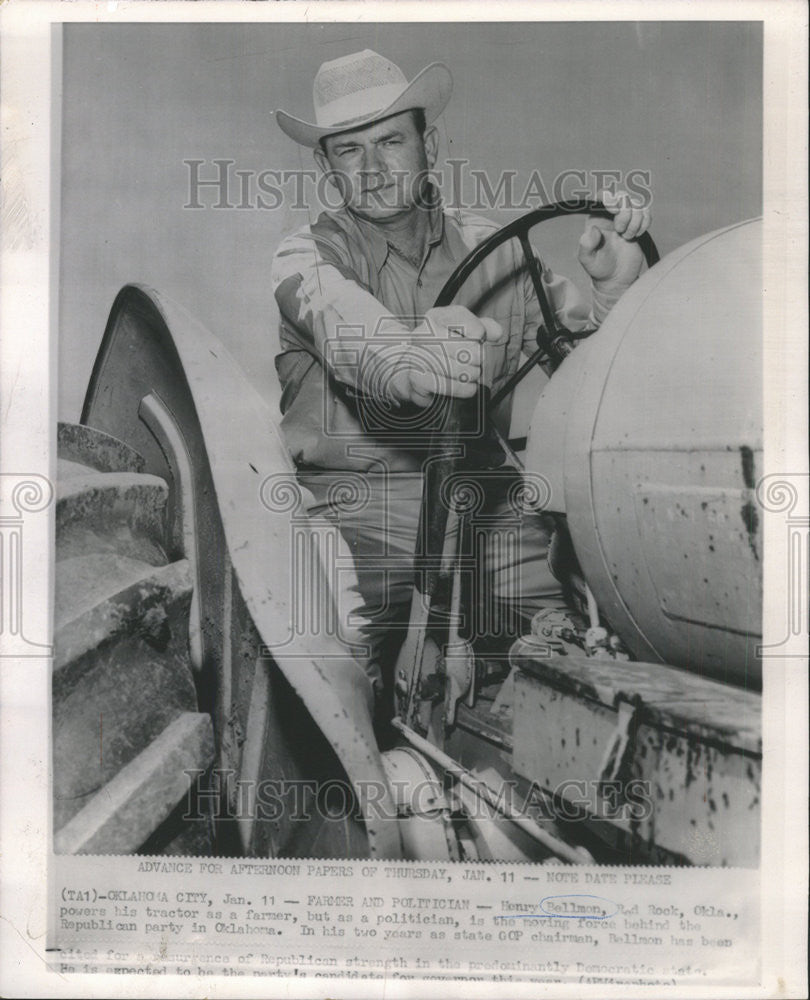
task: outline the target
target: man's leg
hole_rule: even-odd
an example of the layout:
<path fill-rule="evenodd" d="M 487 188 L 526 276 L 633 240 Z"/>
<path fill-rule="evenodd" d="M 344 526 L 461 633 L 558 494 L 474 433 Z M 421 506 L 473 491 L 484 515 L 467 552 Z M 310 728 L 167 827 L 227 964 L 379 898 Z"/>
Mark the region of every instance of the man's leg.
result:
<path fill-rule="evenodd" d="M 390 688 L 395 657 L 407 629 L 414 575 L 414 560 L 422 486 L 421 474 L 374 474 L 307 471 L 299 473 L 299 481 L 315 496 L 315 504 L 308 510 L 311 515 L 324 517 L 338 526 L 353 558 L 356 580 L 339 610 L 342 634 L 352 641 L 366 645 L 366 667 L 379 696 Z"/>
<path fill-rule="evenodd" d="M 496 599 L 519 607 L 524 614 L 529 616 L 542 608 L 565 608 L 562 586 L 552 573 L 548 563 L 548 552 L 554 525 L 548 516 L 532 512 L 525 512 L 520 516 L 517 534 L 517 544 L 512 548 L 502 546 L 496 551 L 489 551 L 493 595 Z M 514 517 L 513 512 L 504 512 L 504 517 Z"/>
<path fill-rule="evenodd" d="M 339 610 L 342 634 L 354 643 L 366 646 L 365 663 L 377 693 L 390 701 L 393 665 L 408 626 L 414 576 L 414 561 L 422 491 L 422 474 L 370 474 L 311 471 L 299 473 L 299 479 L 316 497 L 310 514 L 327 518 L 339 528 L 353 558 L 356 577 Z M 516 476 L 512 471 L 490 483 L 484 510 L 476 514 L 472 523 L 472 541 L 463 553 L 463 563 L 471 584 L 466 589 L 476 607 L 470 609 L 471 640 L 502 640 L 521 631 L 521 621 L 544 607 L 565 608 L 562 588 L 549 569 L 547 556 L 553 525 L 549 516 L 522 509 L 510 496 Z"/>
<path fill-rule="evenodd" d="M 543 608 L 566 608 L 562 586 L 552 573 L 547 560 L 555 522 L 549 515 L 537 512 L 522 502 L 521 477 L 515 470 L 505 468 L 482 479 L 487 499 L 471 520 L 465 544 L 464 559 L 470 576 L 471 638 L 496 647 L 525 630 L 533 614 Z"/>

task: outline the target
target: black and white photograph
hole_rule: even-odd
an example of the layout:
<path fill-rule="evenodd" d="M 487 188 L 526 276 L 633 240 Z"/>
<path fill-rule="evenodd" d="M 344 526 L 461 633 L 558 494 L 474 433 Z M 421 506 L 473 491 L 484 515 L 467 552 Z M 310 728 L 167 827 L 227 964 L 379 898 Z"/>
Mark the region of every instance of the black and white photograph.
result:
<path fill-rule="evenodd" d="M 48 476 L 4 467 L 2 656 L 48 667 L 47 758 L 49 961 L 61 973 L 221 971 L 231 961 L 246 975 L 311 976 L 334 960 L 334 975 L 439 979 L 459 990 L 466 975 L 530 983 L 755 987 L 764 921 L 756 890 L 774 808 L 790 809 L 768 776 L 790 726 L 766 723 L 769 685 L 781 684 L 808 632 L 806 476 L 779 443 L 791 419 L 767 409 L 769 365 L 795 376 L 807 346 L 775 354 L 800 312 L 770 299 L 774 148 L 767 146 L 768 18 L 690 19 L 691 4 L 655 20 L 598 17 L 485 21 L 228 15 L 227 4 L 205 4 L 221 18 L 119 19 L 109 11 L 50 25 L 49 291 Z M 31 625 L 30 524 L 50 516 L 49 633 Z M 18 248 L 35 244 L 34 214 L 14 204 L 14 158 L 4 194 Z M 779 547 L 783 576 L 767 569 Z"/>
<path fill-rule="evenodd" d="M 68 25 L 64 31 L 54 706 L 54 828 L 58 852 L 541 861 L 758 866 L 760 825 L 762 542 L 755 487 L 762 474 L 761 236 L 762 24 L 651 23 L 451 25 Z"/>

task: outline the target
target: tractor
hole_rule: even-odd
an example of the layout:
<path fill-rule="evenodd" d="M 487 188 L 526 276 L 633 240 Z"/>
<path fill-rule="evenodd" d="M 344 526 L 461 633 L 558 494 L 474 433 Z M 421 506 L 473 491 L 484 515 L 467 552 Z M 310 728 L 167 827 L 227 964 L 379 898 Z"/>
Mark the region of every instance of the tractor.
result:
<path fill-rule="evenodd" d="M 280 431 L 277 397 L 259 394 L 219 340 L 179 305 L 149 288 L 129 284 L 115 297 L 78 424 L 59 425 L 53 716 L 53 808 L 56 853 L 121 853 L 609 864 L 758 865 L 760 836 L 762 539 L 756 484 L 762 475 L 760 222 L 748 221 L 701 237 L 660 259 L 649 235 L 641 239 L 649 268 L 618 302 L 598 331 L 575 337 L 558 326 L 546 300 L 529 231 L 550 218 L 603 211 L 597 202 L 567 202 L 538 209 L 503 228 L 470 253 L 447 283 L 436 305 L 452 303 L 468 276 L 504 240 L 519 242 L 543 312 L 537 351 L 497 395 L 446 401 L 428 444 L 411 621 L 390 666 L 391 707 L 382 733 L 362 667 L 340 634 L 336 567 L 351 577 L 353 560 L 335 525 L 313 515 Z M 482 639 L 469 580 L 486 520 L 480 501 L 492 476 L 506 476 L 514 486 L 516 532 L 522 511 L 542 511 L 555 525 L 548 559 L 567 596 L 567 607 L 505 618 Z M 541 360 L 555 369 L 536 400 L 525 440 L 510 440 L 486 417 Z"/>

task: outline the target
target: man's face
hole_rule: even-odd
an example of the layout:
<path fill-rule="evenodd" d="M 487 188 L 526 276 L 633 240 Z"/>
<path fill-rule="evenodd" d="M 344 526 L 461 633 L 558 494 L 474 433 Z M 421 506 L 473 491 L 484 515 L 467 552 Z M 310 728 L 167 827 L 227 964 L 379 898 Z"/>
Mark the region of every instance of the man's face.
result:
<path fill-rule="evenodd" d="M 436 162 L 438 138 L 435 128 L 428 128 L 421 137 L 409 110 L 368 126 L 325 138 L 326 152 L 316 148 L 315 157 L 322 170 L 331 175 L 347 206 L 358 215 L 370 221 L 386 221 L 400 216 L 414 209 L 424 182 L 425 174 Z"/>

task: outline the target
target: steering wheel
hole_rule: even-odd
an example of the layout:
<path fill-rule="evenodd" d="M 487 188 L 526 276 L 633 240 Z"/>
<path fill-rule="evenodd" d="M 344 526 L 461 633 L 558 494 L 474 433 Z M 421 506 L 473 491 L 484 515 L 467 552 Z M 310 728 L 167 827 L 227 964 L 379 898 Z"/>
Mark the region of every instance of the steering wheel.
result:
<path fill-rule="evenodd" d="M 548 356 L 555 368 L 574 347 L 572 334 L 557 322 L 543 287 L 539 264 L 530 244 L 528 232 L 538 224 L 566 215 L 585 215 L 613 219 L 613 214 L 599 201 L 567 200 L 538 208 L 502 228 L 472 250 L 454 271 L 437 296 L 434 307 L 450 305 L 463 285 L 475 269 L 501 245 L 516 238 L 520 243 L 524 258 L 541 311 L 543 323 L 537 330 L 538 349 L 526 363 L 511 377 L 491 400 L 491 405 L 496 405 L 512 391 L 544 354 Z M 659 261 L 658 250 L 649 233 L 644 232 L 637 240 L 649 268 Z M 584 331 L 578 339 L 595 331 Z"/>
<path fill-rule="evenodd" d="M 557 322 L 543 286 L 540 268 L 529 240 L 529 231 L 540 223 L 567 215 L 586 215 L 612 219 L 614 215 L 599 201 L 577 199 L 559 202 L 538 208 L 502 228 L 472 250 L 453 272 L 437 296 L 434 307 L 450 305 L 470 275 L 501 245 L 515 238 L 519 241 L 543 319 L 537 331 L 537 350 L 491 398 L 488 390 L 481 388 L 477 396 L 470 399 L 448 398 L 441 427 L 433 432 L 430 444 L 420 519 L 419 537 L 421 546 L 416 551 L 434 558 L 441 553 L 447 518 L 447 508 L 440 500 L 439 489 L 442 482 L 456 471 L 463 438 L 469 439 L 476 424 L 483 424 L 479 417 L 506 397 L 543 357 L 547 357 L 556 368 L 574 348 L 575 340 L 571 333 Z M 645 232 L 637 240 L 649 268 L 659 261 L 658 251 L 649 233 Z M 417 579 L 428 582 L 428 590 L 435 585 L 434 575 L 429 572 L 425 576 L 417 572 Z"/>
<path fill-rule="evenodd" d="M 484 428 L 486 412 L 508 395 L 527 374 L 545 357 L 555 369 L 575 347 L 575 340 L 592 332 L 586 331 L 576 337 L 557 322 L 543 286 L 540 267 L 529 240 L 529 231 L 540 223 L 567 215 L 586 215 L 612 219 L 614 215 L 599 201 L 578 199 L 559 202 L 538 208 L 500 229 L 472 250 L 458 266 L 447 281 L 436 298 L 435 307 L 450 305 L 463 285 L 475 269 L 501 245 L 513 239 L 519 240 L 543 320 L 537 331 L 537 350 L 491 398 L 488 389 L 481 387 L 476 395 L 469 399 L 446 397 L 440 425 L 431 435 L 426 464 L 418 534 L 414 601 L 412 605 L 410 628 L 417 633 L 406 645 L 413 648 L 417 656 L 441 573 L 441 558 L 445 548 L 448 524 L 448 504 L 441 496 L 442 485 L 458 470 L 465 443 L 470 444 L 484 433 L 474 428 Z M 659 253 L 649 233 L 643 233 L 637 240 L 649 268 L 659 261 Z M 411 676 L 409 703 L 415 690 L 419 664 L 415 663 Z"/>

